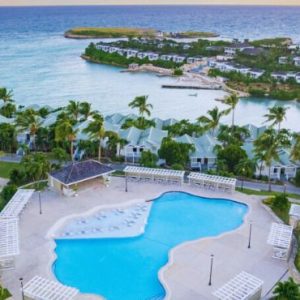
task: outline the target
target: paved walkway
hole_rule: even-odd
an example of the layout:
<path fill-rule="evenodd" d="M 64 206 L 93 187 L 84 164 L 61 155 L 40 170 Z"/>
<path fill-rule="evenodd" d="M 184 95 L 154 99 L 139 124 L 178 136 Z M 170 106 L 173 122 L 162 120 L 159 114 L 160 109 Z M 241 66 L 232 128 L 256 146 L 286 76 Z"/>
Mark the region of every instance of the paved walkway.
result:
<path fill-rule="evenodd" d="M 55 223 L 67 216 L 84 213 L 98 206 L 102 207 L 121 206 L 138 201 L 143 201 L 147 199 L 153 199 L 165 191 L 180 190 L 208 197 L 226 197 L 249 204 L 250 209 L 244 224 L 239 229 L 216 238 L 203 239 L 177 247 L 170 252 L 170 262 L 161 270 L 159 275 L 167 292 L 167 299 L 181 299 L 197 300 L 216 299 L 210 294 L 243 269 L 264 280 L 263 294 L 267 292 L 285 272 L 287 268 L 287 262 L 272 259 L 272 249 L 266 242 L 267 237 L 272 220 L 271 216 L 261 204 L 258 197 L 250 197 L 240 193 L 228 194 L 206 191 L 185 185 L 180 187 L 151 184 L 128 183 L 128 193 L 124 193 L 124 180 L 120 178 L 113 178 L 110 187 L 99 185 L 86 186 L 85 190 L 80 190 L 78 197 L 68 198 L 60 196 L 57 192 L 49 191 L 44 192 L 42 196 L 42 215 L 39 214 L 38 198 L 36 194 L 25 210 L 20 220 L 20 239 L 21 255 L 17 257 L 15 270 L 5 271 L 2 277 L 4 285 L 12 292 L 16 300 L 21 300 L 18 278 L 23 277 L 25 283 L 35 275 L 38 275 L 55 280 L 51 267 L 54 260 L 53 250 L 55 245 L 51 237 Z M 215 256 L 215 263 L 213 271 L 213 285 L 208 287 L 209 265 L 210 256 L 213 252 Z M 251 249 L 247 249 L 249 224 L 249 220 L 253 220 L 253 236 Z M 77 299 L 101 299 L 95 296 L 80 295 Z"/>

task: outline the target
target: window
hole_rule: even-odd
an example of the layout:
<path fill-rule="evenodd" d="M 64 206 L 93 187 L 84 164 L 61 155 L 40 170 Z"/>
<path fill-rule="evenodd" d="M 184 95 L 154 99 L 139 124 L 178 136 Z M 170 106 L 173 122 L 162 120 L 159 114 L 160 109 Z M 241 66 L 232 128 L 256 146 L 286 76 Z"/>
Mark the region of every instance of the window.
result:
<path fill-rule="evenodd" d="M 197 158 L 197 162 L 200 163 L 201 163 L 201 158 Z"/>
<path fill-rule="evenodd" d="M 135 153 L 136 151 L 137 153 L 137 148 L 135 146 L 132 151 Z"/>

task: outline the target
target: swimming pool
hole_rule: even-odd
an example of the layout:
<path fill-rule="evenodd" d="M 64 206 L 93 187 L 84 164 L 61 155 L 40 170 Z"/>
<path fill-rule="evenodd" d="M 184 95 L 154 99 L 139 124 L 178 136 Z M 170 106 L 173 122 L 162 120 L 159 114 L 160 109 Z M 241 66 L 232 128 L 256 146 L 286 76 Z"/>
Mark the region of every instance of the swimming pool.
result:
<path fill-rule="evenodd" d="M 57 258 L 53 266 L 54 273 L 58 280 L 64 284 L 76 287 L 83 293 L 89 293 L 101 295 L 110 300 L 149 300 L 166 294 L 158 278 L 158 271 L 168 262 L 168 253 L 171 249 L 184 242 L 201 238 L 215 236 L 237 228 L 243 223 L 243 219 L 248 209 L 247 205 L 224 199 L 209 199 L 181 192 L 168 192 L 156 199 L 153 203 L 144 234 L 136 237 L 91 239 L 78 239 L 56 240 L 56 251 Z"/>

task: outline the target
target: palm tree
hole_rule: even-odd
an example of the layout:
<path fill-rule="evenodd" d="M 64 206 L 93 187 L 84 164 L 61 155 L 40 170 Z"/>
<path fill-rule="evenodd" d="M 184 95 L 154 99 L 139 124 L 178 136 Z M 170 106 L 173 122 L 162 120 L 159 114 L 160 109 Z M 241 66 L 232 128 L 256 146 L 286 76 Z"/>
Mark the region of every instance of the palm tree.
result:
<path fill-rule="evenodd" d="M 12 102 L 6 102 L 0 109 L 0 114 L 7 118 L 12 118 L 16 111 L 16 105 Z"/>
<path fill-rule="evenodd" d="M 13 95 L 12 90 L 8 90 L 5 88 L 0 88 L 0 98 L 4 103 L 13 102 Z"/>
<path fill-rule="evenodd" d="M 263 116 L 267 118 L 266 122 L 272 122 L 271 126 L 278 125 L 278 130 L 279 132 L 281 128 L 281 124 L 286 118 L 286 111 L 290 108 L 288 107 L 279 106 L 275 106 L 271 108 L 269 108 L 269 113 Z"/>
<path fill-rule="evenodd" d="M 213 134 L 215 130 L 219 125 L 221 117 L 225 115 L 226 113 L 226 111 L 219 111 L 219 109 L 217 106 L 211 110 L 210 110 L 206 113 L 210 116 L 202 116 L 197 119 L 200 124 L 203 125 L 205 130 L 211 130 Z"/>
<path fill-rule="evenodd" d="M 76 101 L 70 100 L 69 103 L 66 108 L 68 114 L 71 115 L 73 119 L 77 122 L 81 111 L 80 105 L 81 105 L 79 101 Z"/>
<path fill-rule="evenodd" d="M 94 114 L 93 117 L 93 119 L 89 124 L 84 130 L 84 132 L 89 134 L 90 135 L 92 139 L 97 139 L 98 141 L 98 159 L 100 162 L 101 158 L 101 145 L 102 141 L 105 136 L 105 130 L 103 125 L 104 121 L 103 116 L 99 114 Z"/>
<path fill-rule="evenodd" d="M 80 105 L 80 112 L 83 116 L 85 121 L 86 120 L 87 120 L 89 116 L 93 114 L 93 112 L 91 108 L 91 103 L 85 102 L 81 102 Z"/>
<path fill-rule="evenodd" d="M 73 128 L 72 121 L 68 119 L 64 119 L 62 120 L 57 122 L 55 129 L 55 141 L 58 142 L 66 141 L 70 142 L 70 152 L 72 160 L 75 158 L 73 158 L 74 146 L 74 142 L 76 139 L 77 130 L 74 130 Z"/>
<path fill-rule="evenodd" d="M 144 122 L 144 114 L 148 115 L 149 116 L 151 115 L 151 111 L 149 110 L 153 109 L 153 105 L 149 103 L 147 103 L 148 97 L 149 96 L 138 96 L 132 101 L 127 105 L 132 108 L 137 108 L 141 117 L 141 122 L 143 126 Z"/>
<path fill-rule="evenodd" d="M 255 172 L 257 167 L 257 163 L 256 160 L 252 160 L 248 158 L 244 159 L 242 159 L 237 165 L 235 169 L 235 171 L 238 175 L 242 177 L 242 190 L 243 188 L 244 182 L 244 178 L 251 178 Z"/>
<path fill-rule="evenodd" d="M 294 161 L 300 161 L 300 135 L 299 133 L 295 133 L 294 136 L 294 141 L 291 152 L 291 159 Z"/>
<path fill-rule="evenodd" d="M 273 161 L 279 161 L 279 152 L 281 149 L 289 147 L 290 143 L 289 134 L 287 130 L 283 130 L 276 132 L 273 128 L 269 128 L 256 140 L 254 142 L 254 150 L 255 154 L 261 153 L 263 159 L 266 165 L 269 169 L 269 174 L 268 178 L 269 186 L 269 191 L 271 191 L 271 167 Z"/>
<path fill-rule="evenodd" d="M 35 149 L 35 142 L 36 134 L 39 128 L 41 127 L 42 121 L 37 112 L 32 109 L 28 109 L 24 111 L 20 113 L 19 113 L 16 119 L 17 127 L 18 127 L 20 131 L 28 130 L 29 134 L 32 138 L 34 147 Z"/>
<path fill-rule="evenodd" d="M 278 282 L 274 290 L 274 295 L 275 295 L 274 299 L 279 300 L 299 300 L 300 298 L 299 285 L 295 282 L 294 282 L 293 278 L 290 277 L 287 281 L 283 282 Z"/>
<path fill-rule="evenodd" d="M 229 96 L 225 98 L 224 103 L 231 107 L 229 109 L 227 112 L 230 113 L 228 112 L 232 111 L 232 128 L 234 128 L 235 118 L 235 109 L 239 101 L 239 99 L 236 93 L 234 93 Z"/>
<path fill-rule="evenodd" d="M 48 160 L 46 155 L 42 153 L 38 153 L 31 154 L 24 156 L 21 162 L 22 167 L 23 166 L 26 173 L 33 181 L 35 181 L 43 179 L 47 177 L 47 173 L 50 171 L 51 167 L 50 163 Z"/>

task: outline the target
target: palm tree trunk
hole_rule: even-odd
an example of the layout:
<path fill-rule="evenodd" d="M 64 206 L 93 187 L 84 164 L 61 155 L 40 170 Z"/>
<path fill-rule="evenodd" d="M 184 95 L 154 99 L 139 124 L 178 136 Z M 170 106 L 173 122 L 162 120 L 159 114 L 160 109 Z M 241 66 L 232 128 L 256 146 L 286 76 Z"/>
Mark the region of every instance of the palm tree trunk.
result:
<path fill-rule="evenodd" d="M 262 173 L 263 161 L 261 161 L 259 169 L 259 176 L 261 179 Z"/>
<path fill-rule="evenodd" d="M 71 141 L 70 144 L 70 151 L 72 163 L 74 160 L 74 156 L 73 158 L 74 153 L 72 152 L 74 152 L 73 145 L 73 141 Z"/>
<path fill-rule="evenodd" d="M 100 163 L 101 159 L 101 138 L 99 138 L 98 153 L 98 160 Z"/>
<path fill-rule="evenodd" d="M 232 128 L 234 127 L 234 123 L 235 119 L 234 121 L 235 117 L 235 109 L 233 109 L 232 112 Z"/>
<path fill-rule="evenodd" d="M 268 186 L 268 191 L 271 192 L 271 176 L 270 178 L 271 172 L 271 166 L 270 164 L 269 169 L 268 184 L 269 188 Z"/>

